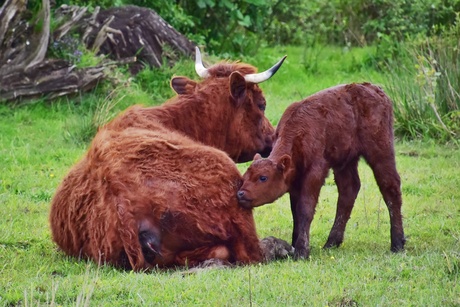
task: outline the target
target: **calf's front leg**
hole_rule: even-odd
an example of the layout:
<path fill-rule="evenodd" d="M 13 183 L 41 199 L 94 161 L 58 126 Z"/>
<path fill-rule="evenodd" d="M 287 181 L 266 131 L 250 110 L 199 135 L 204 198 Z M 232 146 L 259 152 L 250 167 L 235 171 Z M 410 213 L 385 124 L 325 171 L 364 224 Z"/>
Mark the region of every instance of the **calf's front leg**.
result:
<path fill-rule="evenodd" d="M 310 252 L 309 235 L 311 223 L 313 219 L 320 191 L 325 179 L 328 170 L 323 168 L 317 167 L 316 170 L 313 166 L 311 171 L 308 173 L 303 181 L 302 188 L 295 208 L 294 225 L 296 225 L 297 233 L 297 238 L 293 245 L 295 249 L 294 258 L 299 259 L 305 259 L 309 258 Z"/>
<path fill-rule="evenodd" d="M 289 196 L 290 196 L 290 200 L 291 210 L 293 221 L 292 242 L 292 246 L 294 246 L 296 242 L 299 235 L 299 230 L 297 216 L 297 208 L 299 200 L 300 192 L 299 188 L 294 190 L 290 191 Z"/>

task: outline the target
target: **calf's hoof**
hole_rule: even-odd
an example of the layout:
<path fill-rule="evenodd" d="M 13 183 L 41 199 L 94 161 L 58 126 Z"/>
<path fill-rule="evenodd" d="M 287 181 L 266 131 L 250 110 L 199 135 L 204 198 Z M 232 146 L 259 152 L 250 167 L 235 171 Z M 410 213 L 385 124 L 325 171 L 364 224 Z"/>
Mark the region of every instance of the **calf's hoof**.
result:
<path fill-rule="evenodd" d="M 270 261 L 285 258 L 289 256 L 293 256 L 294 252 L 294 248 L 287 242 L 281 239 L 276 238 L 272 236 L 270 236 L 260 240 L 259 244 L 263 253 L 265 261 Z"/>
<path fill-rule="evenodd" d="M 395 253 L 404 251 L 404 247 L 406 240 L 405 238 L 401 238 L 403 239 L 391 243 L 391 251 Z"/>
<path fill-rule="evenodd" d="M 330 240 L 329 239 L 323 247 L 323 249 L 327 249 L 335 247 L 339 247 L 340 246 L 342 242 L 340 241 Z"/>
<path fill-rule="evenodd" d="M 295 248 L 294 257 L 294 259 L 298 260 L 305 259 L 309 259 L 310 250 L 308 249 L 310 248 Z"/>

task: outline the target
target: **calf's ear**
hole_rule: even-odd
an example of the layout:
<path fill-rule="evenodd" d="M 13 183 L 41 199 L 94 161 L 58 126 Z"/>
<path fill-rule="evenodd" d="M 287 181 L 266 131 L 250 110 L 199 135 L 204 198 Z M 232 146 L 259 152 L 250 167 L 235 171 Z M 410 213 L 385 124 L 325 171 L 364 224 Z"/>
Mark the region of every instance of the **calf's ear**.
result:
<path fill-rule="evenodd" d="M 246 96 L 246 82 L 243 75 L 242 75 L 238 72 L 233 72 L 230 76 L 230 92 L 232 97 L 235 101 L 236 102 L 236 106 L 238 107 L 243 103 Z"/>
<path fill-rule="evenodd" d="M 186 77 L 173 77 L 171 80 L 170 85 L 173 90 L 179 95 L 190 94 L 194 92 L 197 84 L 196 82 Z"/>
<path fill-rule="evenodd" d="M 279 170 L 284 172 L 285 170 L 289 169 L 289 168 L 291 164 L 291 156 L 287 155 L 289 154 L 284 154 L 279 160 L 277 164 L 277 167 Z"/>
<path fill-rule="evenodd" d="M 262 158 L 262 156 L 258 153 L 256 153 L 253 159 L 253 161 L 256 161 Z"/>

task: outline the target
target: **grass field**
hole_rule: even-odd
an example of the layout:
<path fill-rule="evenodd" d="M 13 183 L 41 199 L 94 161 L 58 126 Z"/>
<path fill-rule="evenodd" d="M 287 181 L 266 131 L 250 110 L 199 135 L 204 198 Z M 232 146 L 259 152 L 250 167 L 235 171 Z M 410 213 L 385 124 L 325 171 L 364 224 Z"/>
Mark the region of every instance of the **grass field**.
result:
<path fill-rule="evenodd" d="M 286 260 L 237 268 L 208 270 L 189 275 L 180 270 L 133 273 L 70 258 L 59 252 L 51 240 L 48 219 L 50 202 L 56 188 L 69 169 L 86 152 L 88 128 L 95 115 L 101 113 L 101 97 L 80 97 L 52 103 L 43 103 L 12 109 L 0 105 L 0 306 L 284 306 L 460 306 L 460 152 L 457 147 L 430 142 L 411 142 L 396 140 L 397 165 L 402 181 L 404 225 L 407 238 L 406 252 L 391 254 L 388 212 L 373 178 L 373 174 L 364 162 L 360 163 L 361 189 L 341 248 L 322 250 L 334 218 L 337 194 L 332 176 L 328 178 L 322 190 L 311 232 L 311 259 L 307 261 Z M 264 70 L 286 53 L 289 58 L 275 77 L 262 85 L 268 101 L 267 115 L 275 125 L 287 105 L 321 89 L 341 83 L 368 81 L 384 85 L 382 75 L 361 63 L 370 49 L 351 50 L 328 48 L 317 50 L 290 47 L 265 50 L 254 59 L 244 59 Z M 292 223 L 287 194 L 275 203 L 255 209 L 259 237 L 272 235 L 290 241 Z M 118 105 L 108 113 L 112 114 L 134 102 L 150 104 L 155 89 L 141 89 L 133 85 L 117 96 Z M 192 65 L 187 62 L 184 68 L 172 70 L 171 74 L 192 74 Z M 249 164 L 240 164 L 242 173 Z M 168 86 L 160 82 L 158 86 Z"/>

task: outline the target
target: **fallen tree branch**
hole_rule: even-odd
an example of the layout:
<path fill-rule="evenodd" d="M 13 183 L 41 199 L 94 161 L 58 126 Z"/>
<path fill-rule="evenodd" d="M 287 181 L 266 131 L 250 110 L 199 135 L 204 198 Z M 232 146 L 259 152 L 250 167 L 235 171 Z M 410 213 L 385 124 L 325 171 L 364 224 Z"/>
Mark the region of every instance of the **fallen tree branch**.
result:
<path fill-rule="evenodd" d="M 33 52 L 30 52 L 29 56 L 26 59 L 24 64 L 26 65 L 25 68 L 27 70 L 43 61 L 47 52 L 50 33 L 50 5 L 49 0 L 42 0 L 42 9 L 40 13 L 42 15 L 42 22 L 41 31 L 35 36 L 29 39 L 29 43 L 31 40 L 34 47 Z"/>
<path fill-rule="evenodd" d="M 146 65 L 161 66 L 165 55 L 163 49 L 165 45 L 169 45 L 168 51 L 168 60 L 173 61 L 174 54 L 169 51 L 173 50 L 179 53 L 191 56 L 194 51 L 194 44 L 166 23 L 160 16 L 150 9 L 133 6 L 120 7 L 103 10 L 96 8 L 92 14 L 88 14 L 86 8 L 64 5 L 55 10 L 56 20 L 61 24 L 54 33 L 50 33 L 51 12 L 49 0 L 42 0 L 42 7 L 35 19 L 26 9 L 28 0 L 7 0 L 0 9 L 0 91 L 0 101 L 14 101 L 13 104 L 24 104 L 28 99 L 40 97 L 52 98 L 92 89 L 97 83 L 109 77 L 108 69 L 114 65 L 129 65 L 134 74 Z M 69 47 L 68 42 L 75 41 L 74 34 L 80 34 L 80 42 L 96 53 L 106 55 L 105 59 L 112 59 L 94 67 L 78 68 L 72 62 L 60 59 L 46 59 L 49 43 L 59 42 L 69 36 L 71 40 L 63 41 L 61 45 Z M 68 52 L 79 51 L 73 49 Z M 35 21 L 29 24 L 29 20 Z"/>
<path fill-rule="evenodd" d="M 53 36 L 54 40 L 59 40 L 65 35 L 84 17 L 86 12 L 87 12 L 87 8 L 85 7 L 81 8 L 79 7 L 70 7 L 66 5 L 62 5 L 63 9 L 67 8 L 68 7 L 72 12 L 71 19 L 66 22 L 57 29 L 54 31 Z M 69 14 L 68 11 L 67 14 Z M 63 16 L 60 17 L 63 18 Z"/>
<path fill-rule="evenodd" d="M 26 104 L 31 99 L 43 96 L 48 99 L 56 98 L 57 97 L 86 91 L 91 89 L 99 82 L 111 75 L 106 71 L 112 66 L 117 66 L 121 64 L 129 64 L 136 61 L 135 56 L 118 61 L 110 61 L 94 67 L 82 68 L 78 68 L 66 61 L 62 60 L 46 60 L 26 71 L 15 71 L 8 74 L 0 74 L 0 82 L 3 86 L 0 89 L 0 97 L 4 100 L 15 100 L 15 105 Z"/>

